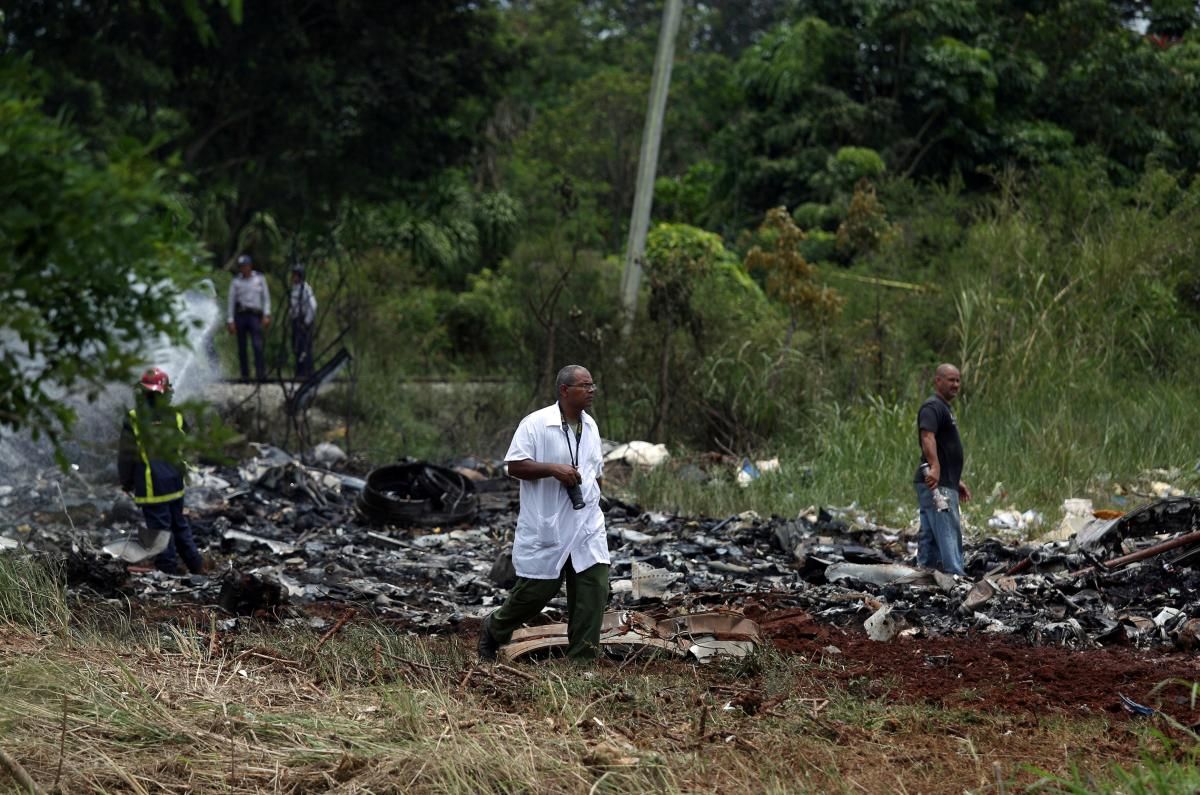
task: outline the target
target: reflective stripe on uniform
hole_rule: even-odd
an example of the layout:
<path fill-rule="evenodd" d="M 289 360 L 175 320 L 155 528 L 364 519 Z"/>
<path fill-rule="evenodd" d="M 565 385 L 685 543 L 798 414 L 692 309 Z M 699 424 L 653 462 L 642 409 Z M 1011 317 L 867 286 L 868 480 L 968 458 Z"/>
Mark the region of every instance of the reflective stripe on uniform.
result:
<path fill-rule="evenodd" d="M 145 478 L 146 496 L 134 496 L 134 504 L 156 504 L 168 502 L 184 497 L 184 489 L 166 494 L 156 495 L 154 489 L 151 466 L 140 435 L 136 410 L 132 409 L 128 412 L 139 454 L 145 465 Z M 175 412 L 179 432 L 184 433 L 182 413 Z"/>

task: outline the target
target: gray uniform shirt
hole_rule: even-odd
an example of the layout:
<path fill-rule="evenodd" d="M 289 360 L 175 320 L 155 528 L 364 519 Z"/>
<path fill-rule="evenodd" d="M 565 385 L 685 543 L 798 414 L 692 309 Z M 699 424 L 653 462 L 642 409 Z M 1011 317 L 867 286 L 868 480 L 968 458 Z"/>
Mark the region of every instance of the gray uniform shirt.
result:
<path fill-rule="evenodd" d="M 229 292 L 227 314 L 228 322 L 234 322 L 236 308 L 240 307 L 244 309 L 259 311 L 266 316 L 270 316 L 270 292 L 264 276 L 261 272 L 252 271 L 248 278 L 243 278 L 240 273 L 232 280 Z"/>

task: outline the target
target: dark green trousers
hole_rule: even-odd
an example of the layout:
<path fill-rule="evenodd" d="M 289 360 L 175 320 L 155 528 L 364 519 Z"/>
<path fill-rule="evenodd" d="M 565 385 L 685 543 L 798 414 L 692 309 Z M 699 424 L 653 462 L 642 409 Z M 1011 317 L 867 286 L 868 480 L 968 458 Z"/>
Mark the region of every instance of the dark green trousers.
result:
<path fill-rule="evenodd" d="M 600 638 L 603 615 L 608 602 L 609 564 L 596 564 L 576 574 L 569 557 L 557 579 L 533 579 L 520 577 L 502 606 L 490 615 L 490 634 L 502 645 L 508 643 L 514 630 L 540 613 L 547 603 L 557 595 L 565 578 L 568 604 L 568 658 L 582 660 L 596 659 L 600 650 Z"/>

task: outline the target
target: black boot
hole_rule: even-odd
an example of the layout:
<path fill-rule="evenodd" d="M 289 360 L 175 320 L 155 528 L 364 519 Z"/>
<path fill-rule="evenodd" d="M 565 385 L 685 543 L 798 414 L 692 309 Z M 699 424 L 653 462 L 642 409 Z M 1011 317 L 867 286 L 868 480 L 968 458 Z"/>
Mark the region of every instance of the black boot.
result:
<path fill-rule="evenodd" d="M 478 654 L 481 659 L 487 661 L 492 661 L 496 659 L 500 643 L 495 639 L 490 630 L 491 620 L 491 613 L 482 621 L 478 642 Z"/>

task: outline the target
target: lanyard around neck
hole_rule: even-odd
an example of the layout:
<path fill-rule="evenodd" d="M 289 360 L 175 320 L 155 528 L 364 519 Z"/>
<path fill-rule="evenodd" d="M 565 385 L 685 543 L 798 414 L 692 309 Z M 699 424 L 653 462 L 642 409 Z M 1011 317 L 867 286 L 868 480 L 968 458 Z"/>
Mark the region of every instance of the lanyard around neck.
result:
<path fill-rule="evenodd" d="M 582 414 L 579 418 L 579 423 L 578 428 L 575 432 L 576 445 L 574 451 L 571 449 L 569 425 L 560 408 L 560 415 L 562 418 L 562 427 L 567 443 L 569 455 L 571 459 L 571 463 L 573 467 L 578 467 L 578 459 L 583 425 Z"/>

